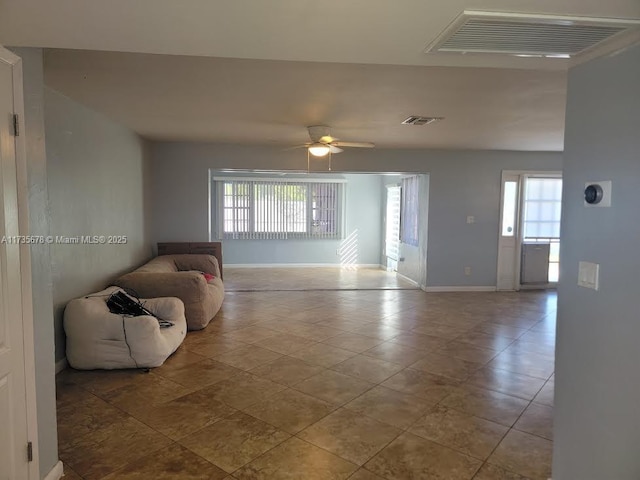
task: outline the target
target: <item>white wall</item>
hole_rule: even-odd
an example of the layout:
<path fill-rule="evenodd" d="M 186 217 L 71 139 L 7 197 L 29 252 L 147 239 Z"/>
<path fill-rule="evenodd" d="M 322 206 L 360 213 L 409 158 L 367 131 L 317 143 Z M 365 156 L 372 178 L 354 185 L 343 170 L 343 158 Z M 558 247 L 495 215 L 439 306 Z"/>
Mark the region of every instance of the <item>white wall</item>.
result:
<path fill-rule="evenodd" d="M 323 239 L 301 240 L 291 239 L 289 240 L 222 240 L 224 261 L 227 264 L 340 264 L 342 259 L 337 252 L 344 240 L 338 239 Z M 334 174 L 334 177 L 346 180 L 345 237 L 357 238 L 357 264 L 379 264 L 381 220 L 379 214 L 381 199 L 379 192 L 380 175 L 372 174 Z M 322 178 L 331 178 L 331 174 L 321 175 Z M 223 176 L 222 173 L 213 172 L 215 176 Z M 215 197 L 211 208 L 215 211 Z M 253 173 L 254 177 L 261 175 Z M 264 174 L 267 179 L 270 175 Z"/>
<path fill-rule="evenodd" d="M 640 259 L 640 223 L 638 215 L 638 191 L 640 177 L 640 45 L 616 56 L 599 59 L 572 69 L 569 74 L 565 140 L 561 252 L 557 339 L 553 480 L 640 479 L 640 457 L 637 452 L 640 441 L 640 348 L 640 310 L 638 306 Z M 583 203 L 584 182 L 612 180 L 612 206 L 608 208 L 586 208 Z M 577 286 L 578 261 L 600 263 L 600 289 L 596 291 Z"/>
<path fill-rule="evenodd" d="M 561 154 L 540 152 L 478 151 L 449 151 L 376 148 L 378 149 L 349 149 L 333 158 L 333 171 L 338 172 L 413 172 L 429 174 L 428 286 L 496 286 L 496 275 L 501 171 L 505 169 L 516 170 L 561 170 Z M 216 144 L 168 143 L 153 144 L 153 201 L 152 222 L 153 241 L 207 241 L 209 237 L 208 169 L 306 170 L 306 156 L 303 151 L 285 151 L 280 147 Z M 464 266 L 472 266 L 472 276 L 464 276 Z M 475 215 L 476 223 L 466 224 L 467 215 Z"/>
<path fill-rule="evenodd" d="M 50 89 L 45 89 L 45 119 L 48 165 L 48 182 L 50 209 L 50 235 L 55 236 L 127 236 L 127 244 L 51 244 L 51 255 L 53 298 L 56 332 L 56 359 L 64 358 L 64 336 L 62 321 L 64 307 L 69 300 L 104 288 L 114 278 L 148 260 L 152 253 L 146 222 L 145 175 L 147 164 L 145 143 L 133 132 Z"/>

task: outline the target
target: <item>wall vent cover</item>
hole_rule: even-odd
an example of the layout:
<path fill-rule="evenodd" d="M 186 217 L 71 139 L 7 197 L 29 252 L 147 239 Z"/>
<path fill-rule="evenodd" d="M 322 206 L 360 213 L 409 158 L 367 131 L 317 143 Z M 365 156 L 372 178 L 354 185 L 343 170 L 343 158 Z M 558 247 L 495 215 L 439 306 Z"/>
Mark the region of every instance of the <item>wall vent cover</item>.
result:
<path fill-rule="evenodd" d="M 424 125 L 436 122 L 444 119 L 444 117 L 437 117 L 415 116 L 410 116 L 404 120 L 401 124 L 406 125 Z"/>
<path fill-rule="evenodd" d="M 467 10 L 460 15 L 428 46 L 425 52 L 494 53 L 517 55 L 550 56 L 558 56 L 565 57 L 577 55 L 602 44 L 615 36 L 640 28 L 640 19 L 624 19 L 562 16 L 554 15 L 472 11 Z"/>

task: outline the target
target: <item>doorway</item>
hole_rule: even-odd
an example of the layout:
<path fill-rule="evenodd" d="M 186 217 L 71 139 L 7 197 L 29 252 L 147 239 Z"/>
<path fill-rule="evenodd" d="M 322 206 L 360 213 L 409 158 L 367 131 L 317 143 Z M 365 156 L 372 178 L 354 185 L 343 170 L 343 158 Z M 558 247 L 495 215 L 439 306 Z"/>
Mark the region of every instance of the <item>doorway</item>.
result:
<path fill-rule="evenodd" d="M 561 172 L 503 172 L 502 179 L 497 275 L 497 290 L 517 291 L 521 289 L 544 288 L 552 288 L 556 286 L 559 278 L 559 253 L 562 182 Z"/>

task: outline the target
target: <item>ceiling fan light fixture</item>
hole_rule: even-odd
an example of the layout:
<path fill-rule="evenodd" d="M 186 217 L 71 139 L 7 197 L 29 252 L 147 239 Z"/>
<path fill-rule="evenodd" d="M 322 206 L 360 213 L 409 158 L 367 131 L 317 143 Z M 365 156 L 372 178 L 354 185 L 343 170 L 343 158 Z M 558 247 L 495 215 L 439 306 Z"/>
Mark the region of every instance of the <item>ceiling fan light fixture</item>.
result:
<path fill-rule="evenodd" d="M 309 154 L 310 153 L 314 156 L 319 157 L 323 157 L 327 155 L 330 151 L 330 146 L 319 142 L 317 142 L 312 144 L 308 147 Z"/>

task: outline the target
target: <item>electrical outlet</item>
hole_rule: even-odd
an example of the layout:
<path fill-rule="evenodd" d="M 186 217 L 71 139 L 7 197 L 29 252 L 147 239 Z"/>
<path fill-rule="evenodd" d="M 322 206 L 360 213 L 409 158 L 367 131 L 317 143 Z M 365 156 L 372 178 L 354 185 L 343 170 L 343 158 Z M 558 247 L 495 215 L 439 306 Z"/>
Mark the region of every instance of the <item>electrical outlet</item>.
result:
<path fill-rule="evenodd" d="M 465 276 L 470 276 L 472 271 L 471 267 L 470 266 L 466 266 L 465 268 L 464 266 L 464 272 Z"/>

